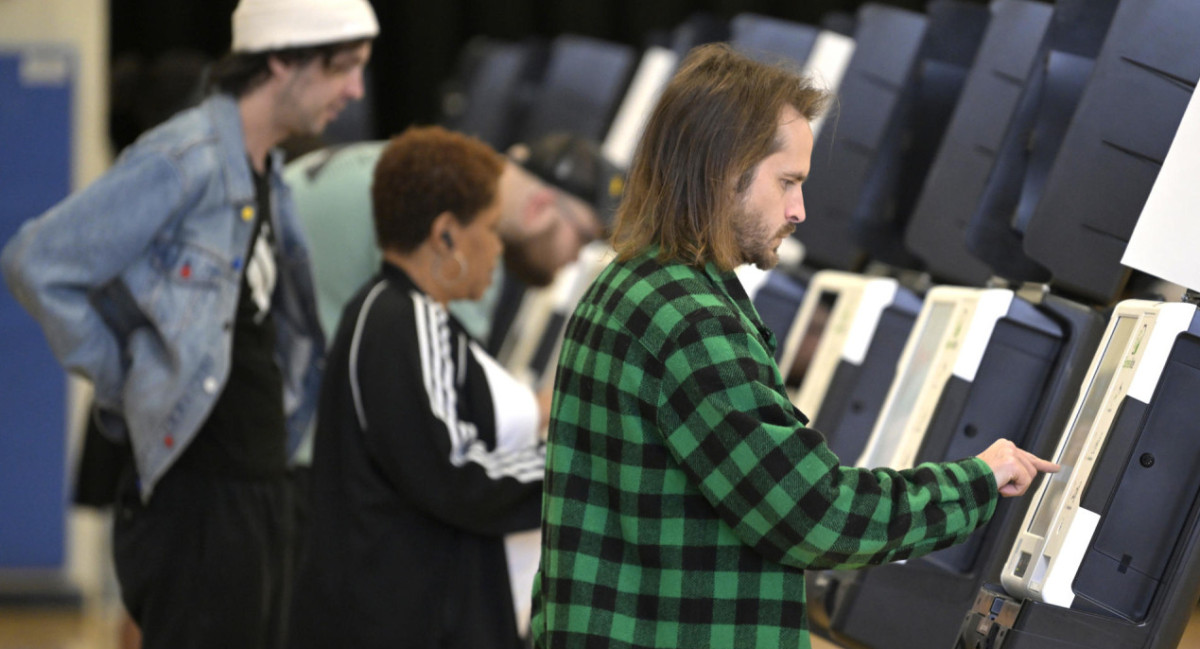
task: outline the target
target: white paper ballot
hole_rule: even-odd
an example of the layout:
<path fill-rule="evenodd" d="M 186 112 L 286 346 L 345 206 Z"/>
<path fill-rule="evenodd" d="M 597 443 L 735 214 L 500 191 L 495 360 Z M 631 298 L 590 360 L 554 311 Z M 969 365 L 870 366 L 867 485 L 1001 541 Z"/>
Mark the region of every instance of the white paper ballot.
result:
<path fill-rule="evenodd" d="M 1125 265 L 1173 283 L 1195 290 L 1200 290 L 1200 261 L 1195 247 L 1200 238 L 1200 98 L 1193 94 L 1158 176 L 1136 225 L 1122 260 Z"/>

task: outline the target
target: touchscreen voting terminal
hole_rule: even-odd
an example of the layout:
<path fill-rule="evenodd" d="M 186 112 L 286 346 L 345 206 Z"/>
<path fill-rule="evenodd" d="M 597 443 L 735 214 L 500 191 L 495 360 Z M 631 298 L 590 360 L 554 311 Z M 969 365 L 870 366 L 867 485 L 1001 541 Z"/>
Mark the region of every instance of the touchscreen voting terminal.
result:
<path fill-rule="evenodd" d="M 792 402 L 811 419 L 815 419 L 833 376 L 842 358 L 848 355 L 860 364 L 885 308 L 891 303 L 898 289 L 898 281 L 892 278 L 872 277 L 836 271 L 820 271 L 813 276 L 798 315 L 783 346 L 781 369 L 787 383 Z"/>
<path fill-rule="evenodd" d="M 1071 583 L 1101 516 L 1080 506 L 1081 497 L 1125 395 L 1140 384 L 1156 384 L 1167 354 L 1177 334 L 1187 329 L 1195 310 L 1191 305 L 1129 300 L 1118 304 L 1106 330 L 1101 344 L 1089 367 L 1088 376 L 1053 458 L 1063 469 L 1045 478 L 1034 495 L 1001 577 L 1004 588 L 1012 595 L 1065 607 L 1071 606 L 1074 596 Z"/>
<path fill-rule="evenodd" d="M 884 467 L 903 469 L 911 467 L 946 382 L 955 373 L 956 365 L 977 365 L 996 322 L 1007 313 L 1015 295 L 1008 289 L 975 289 L 960 287 L 940 286 L 930 289 L 898 365 L 896 375 L 867 445 L 856 465 L 867 468 Z"/>
<path fill-rule="evenodd" d="M 855 345 L 847 345 L 829 382 L 817 412 L 812 418 L 811 426 L 824 434 L 831 449 L 840 457 L 852 461 L 859 457 L 868 440 L 885 400 L 905 345 L 921 309 L 922 301 L 918 294 L 903 286 L 899 286 L 890 305 L 883 309 L 873 335 L 862 351 Z"/>

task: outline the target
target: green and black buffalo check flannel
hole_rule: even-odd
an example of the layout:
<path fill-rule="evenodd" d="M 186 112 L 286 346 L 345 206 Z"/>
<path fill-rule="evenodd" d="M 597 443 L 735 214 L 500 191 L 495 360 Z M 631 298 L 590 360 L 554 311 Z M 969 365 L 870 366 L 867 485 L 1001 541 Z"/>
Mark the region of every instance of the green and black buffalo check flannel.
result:
<path fill-rule="evenodd" d="M 809 648 L 803 570 L 861 566 L 917 556 L 958 542 L 991 517 L 998 495 L 990 469 L 978 458 L 899 471 L 845 468 L 789 401 L 772 354 L 776 343 L 733 273 L 658 262 L 649 255 L 610 265 L 586 293 L 568 326 L 557 374 L 549 443 L 543 518 L 544 548 L 534 594 L 533 640 L 538 648 Z"/>

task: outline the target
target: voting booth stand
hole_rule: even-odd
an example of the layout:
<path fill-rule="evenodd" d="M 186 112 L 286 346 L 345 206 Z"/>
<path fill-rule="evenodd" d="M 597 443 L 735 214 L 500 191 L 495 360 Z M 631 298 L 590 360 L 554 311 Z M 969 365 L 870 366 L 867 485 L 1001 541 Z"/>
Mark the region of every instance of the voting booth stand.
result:
<path fill-rule="evenodd" d="M 963 544 L 921 558 L 860 571 L 808 573 L 813 630 L 850 646 L 887 648 L 966 647 L 1173 647 L 1178 641 L 1200 583 L 1197 547 L 1200 435 L 1186 435 L 1200 408 L 1200 321 L 1191 305 L 1127 301 L 1108 315 L 1130 274 L 1120 263 L 1195 289 L 1200 283 L 1133 260 L 1141 249 L 1159 263 L 1200 233 L 1181 231 L 1190 214 L 1150 229 L 1150 215 L 1170 212 L 1162 204 L 1197 205 L 1200 196 L 1163 198 L 1171 164 L 1154 184 L 1167 148 L 1200 150 L 1200 139 L 1185 147 L 1175 132 L 1200 70 L 1190 35 L 1200 24 L 1200 9 L 1168 0 L 994 0 L 988 7 L 936 0 L 921 14 L 868 3 L 857 13 L 855 39 L 836 48 L 837 128 L 814 129 L 813 170 L 805 186 L 808 220 L 795 232 L 804 254 L 782 255 L 781 269 L 743 279 L 752 299 L 781 342 L 777 357 L 791 396 L 846 463 L 899 468 L 975 455 L 1000 436 L 1065 465 L 1060 478 L 1041 481 L 1032 495 L 1000 502 L 992 520 Z M 499 357 L 535 385 L 549 372 L 571 305 L 612 252 L 597 244 L 551 288 L 504 300 L 516 311 Z M 551 91 L 592 100 L 592 137 L 600 135 L 633 64 L 629 56 L 591 56 L 611 70 L 584 88 L 575 49 L 596 50 L 598 43 L 560 43 L 551 51 L 541 87 L 514 129 L 526 136 L 564 125 L 576 110 Z M 626 166 L 649 110 L 681 53 L 658 47 L 644 56 L 607 131 L 604 151 Z M 825 31 L 744 14 L 730 24 L 730 42 L 753 56 L 813 62 L 828 45 Z M 1125 251 L 1135 221 L 1140 231 L 1168 233 Z M 1005 590 L 1017 573 L 1038 591 Z M 527 74 L 511 64 L 506 93 Z M 1077 524 L 1056 517 L 1060 507 L 1075 507 Z"/>
<path fill-rule="evenodd" d="M 815 427 L 830 436 L 829 442 L 847 462 L 858 458 L 858 466 L 905 468 L 921 462 L 953 460 L 973 455 L 1001 436 L 1045 455 L 1054 449 L 1052 434 L 1065 415 L 1104 322 L 1093 309 L 1048 292 L 1046 285 L 1017 290 L 1024 280 L 982 260 L 968 247 L 964 230 L 979 214 L 996 168 L 1002 163 L 1005 139 L 1018 139 L 1016 123 L 1033 120 L 1036 102 L 1029 99 L 1030 88 L 1040 89 L 1036 70 L 1050 45 L 1052 9 L 1040 3 L 1002 0 L 991 5 L 991 19 L 906 231 L 906 243 L 940 286 L 929 291 L 894 346 L 892 372 L 873 371 L 879 402 L 888 401 L 855 427 L 823 416 L 844 409 L 837 396 L 844 388 L 830 388 L 831 403 L 821 405 Z M 1011 539 L 1013 519 L 1022 513 L 1009 502 L 1002 502 L 991 522 L 963 544 L 920 559 L 862 570 L 811 573 L 809 584 L 815 625 L 820 632 L 846 644 L 885 647 L 946 646 L 953 641 L 965 611 L 984 578 L 997 570 L 996 557 Z M 1018 236 L 1010 236 L 1003 258 L 1025 259 Z M 882 358 L 873 348 L 862 364 L 863 369 Z M 994 288 L 976 288 L 992 277 L 1004 277 Z M 898 365 L 899 346 L 906 347 Z"/>
<path fill-rule="evenodd" d="M 1011 558 L 1018 576 L 1044 574 L 1055 560 L 1060 593 L 1051 593 L 1049 578 L 1039 598 L 1016 597 L 992 584 L 981 589 L 961 628 L 959 646 L 971 648 L 1118 647 L 1168 648 L 1177 646 L 1200 590 L 1200 478 L 1194 469 L 1200 456 L 1200 435 L 1194 434 L 1200 410 L 1200 318 L 1193 304 L 1178 304 L 1192 313 L 1186 329 L 1172 334 L 1166 359 L 1148 373 L 1157 379 L 1148 403 L 1129 394 L 1112 408 L 1109 427 L 1075 445 L 1095 459 L 1089 475 L 1078 475 L 1083 467 L 1076 467 L 1067 496 L 1056 510 L 1048 508 L 1050 478 L 1034 496 L 1026 522 L 1036 527 L 1037 510 L 1042 507 L 1043 531 L 1063 536 L 1053 555 L 1027 552 L 1018 544 Z M 1088 521 L 1082 525 L 1064 521 L 1071 508 Z M 1070 435 L 1063 440 L 1063 455 L 1072 440 Z M 1072 469 L 1066 461 L 1082 462 L 1063 457 L 1064 471 Z"/>
<path fill-rule="evenodd" d="M 1077 505 L 1065 504 L 1056 512 L 1036 498 L 1050 496 L 1039 491 L 1030 507 L 1047 512 L 1042 518 L 1061 531 L 1069 506 L 1090 520 L 1083 526 L 1069 524 L 1054 556 L 1030 554 L 1017 545 L 1012 558 L 1019 576 L 1046 570 L 1052 560 L 1058 560 L 1066 595 L 1054 593 L 1055 602 L 1013 597 L 992 585 L 981 590 L 962 628 L 963 647 L 1176 647 L 1200 587 L 1200 522 L 1196 506 L 1200 483 L 1193 468 L 1200 453 L 1200 436 L 1188 434 L 1200 414 L 1195 398 L 1200 388 L 1200 321 L 1192 305 L 1175 305 L 1194 312 L 1187 328 L 1175 335 L 1164 363 L 1150 372 L 1159 379 L 1147 404 L 1130 395 L 1119 401 L 1105 435 L 1090 437 L 1084 452 L 1100 446 L 1089 476 L 1076 475 L 1073 484 L 1083 484 Z M 1040 595 L 1050 600 L 1050 582 Z"/>
<path fill-rule="evenodd" d="M 1193 94 L 1122 258 L 1122 264 L 1189 289 L 1181 303 L 1125 301 L 1114 310 L 1105 344 L 1096 352 L 1085 391 L 1076 405 L 1074 421 L 1060 441 L 1055 457 L 1064 471 L 1043 480 L 1031 500 L 1022 528 L 998 581 L 981 588 L 962 624 L 956 646 L 970 649 L 1113 648 L 1176 648 L 1200 593 L 1200 477 L 1195 468 L 1200 457 L 1200 312 L 1197 308 L 1200 267 L 1195 261 L 1194 246 L 1200 231 L 1194 211 L 1200 197 L 1195 180 L 1200 174 L 1200 103 Z"/>
<path fill-rule="evenodd" d="M 907 232 L 909 245 L 936 280 L 963 287 L 929 291 L 859 466 L 906 468 L 925 461 L 953 460 L 975 454 L 1001 436 L 1044 457 L 1055 457 L 1065 428 L 1073 417 L 1107 318 L 1101 310 L 1120 296 L 1129 273 L 1117 263 L 1154 181 L 1200 70 L 1177 34 L 1197 26 L 1197 10 L 1165 2 L 1065 0 L 1052 8 L 1038 3 L 1004 0 L 992 3 L 993 18 Z M 962 635 L 963 618 L 983 586 L 993 584 L 1010 564 L 1010 547 L 1027 524 L 1029 497 L 1001 502 L 993 519 L 963 544 L 919 559 L 857 571 L 811 573 L 810 593 L 815 629 L 846 645 L 895 648 L 950 646 Z M 1094 582 L 1074 606 L 1088 612 L 1122 610 L 1159 621 L 1170 618 L 1144 612 L 1150 598 L 1165 597 L 1165 550 L 1115 553 L 1124 536 L 1177 538 L 1174 528 L 1146 536 L 1141 528 L 1163 527 L 1144 518 L 1128 528 L 1107 527 L 1105 541 L 1087 555 L 1081 576 L 1108 584 L 1107 569 L 1123 576 L 1111 589 L 1141 593 L 1109 596 Z M 968 319 L 952 314 L 1010 293 L 1006 313 Z M 1111 495 L 1100 485 L 1084 494 L 1090 505 Z M 1116 449 L 1103 462 L 1111 475 L 1124 459 Z M 1127 407 L 1122 429 L 1136 428 L 1136 407 Z M 988 273 L 990 289 L 966 289 Z M 1146 39 L 1153 28 L 1164 35 L 1153 47 Z M 1177 315 L 1172 316 L 1176 332 L 1189 328 Z M 1116 114 L 1137 115 L 1137 119 L 1114 120 Z M 1154 453 L 1137 455 L 1154 465 Z"/>
<path fill-rule="evenodd" d="M 1058 331 L 1040 331 L 1026 326 L 1019 318 L 1005 317 L 996 322 L 973 381 L 952 375 L 945 382 L 926 433 L 912 463 L 952 460 L 972 455 L 1004 434 L 1023 447 L 1048 456 L 1053 449 L 1055 424 L 1062 422 L 1061 405 L 1073 395 L 1099 332 L 1094 314 L 1083 313 L 1076 306 L 1049 301 L 1036 310 L 1043 316 L 1052 313 L 1070 323 Z M 954 640 L 965 609 L 987 574 L 996 574 L 1021 513 L 1019 503 L 1000 502 L 992 520 L 963 543 L 919 559 L 837 575 L 834 595 L 825 602 L 831 632 L 837 639 L 879 647 L 910 647 L 947 646 Z"/>

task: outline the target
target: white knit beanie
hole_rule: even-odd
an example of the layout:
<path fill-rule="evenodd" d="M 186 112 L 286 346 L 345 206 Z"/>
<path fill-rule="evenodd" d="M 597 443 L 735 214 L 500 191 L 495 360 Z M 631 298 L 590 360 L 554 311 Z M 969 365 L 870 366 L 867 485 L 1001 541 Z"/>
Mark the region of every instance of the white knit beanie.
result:
<path fill-rule="evenodd" d="M 379 28 L 373 9 L 367 0 L 241 0 L 232 15 L 232 52 L 249 53 L 327 44 L 377 36 Z"/>

